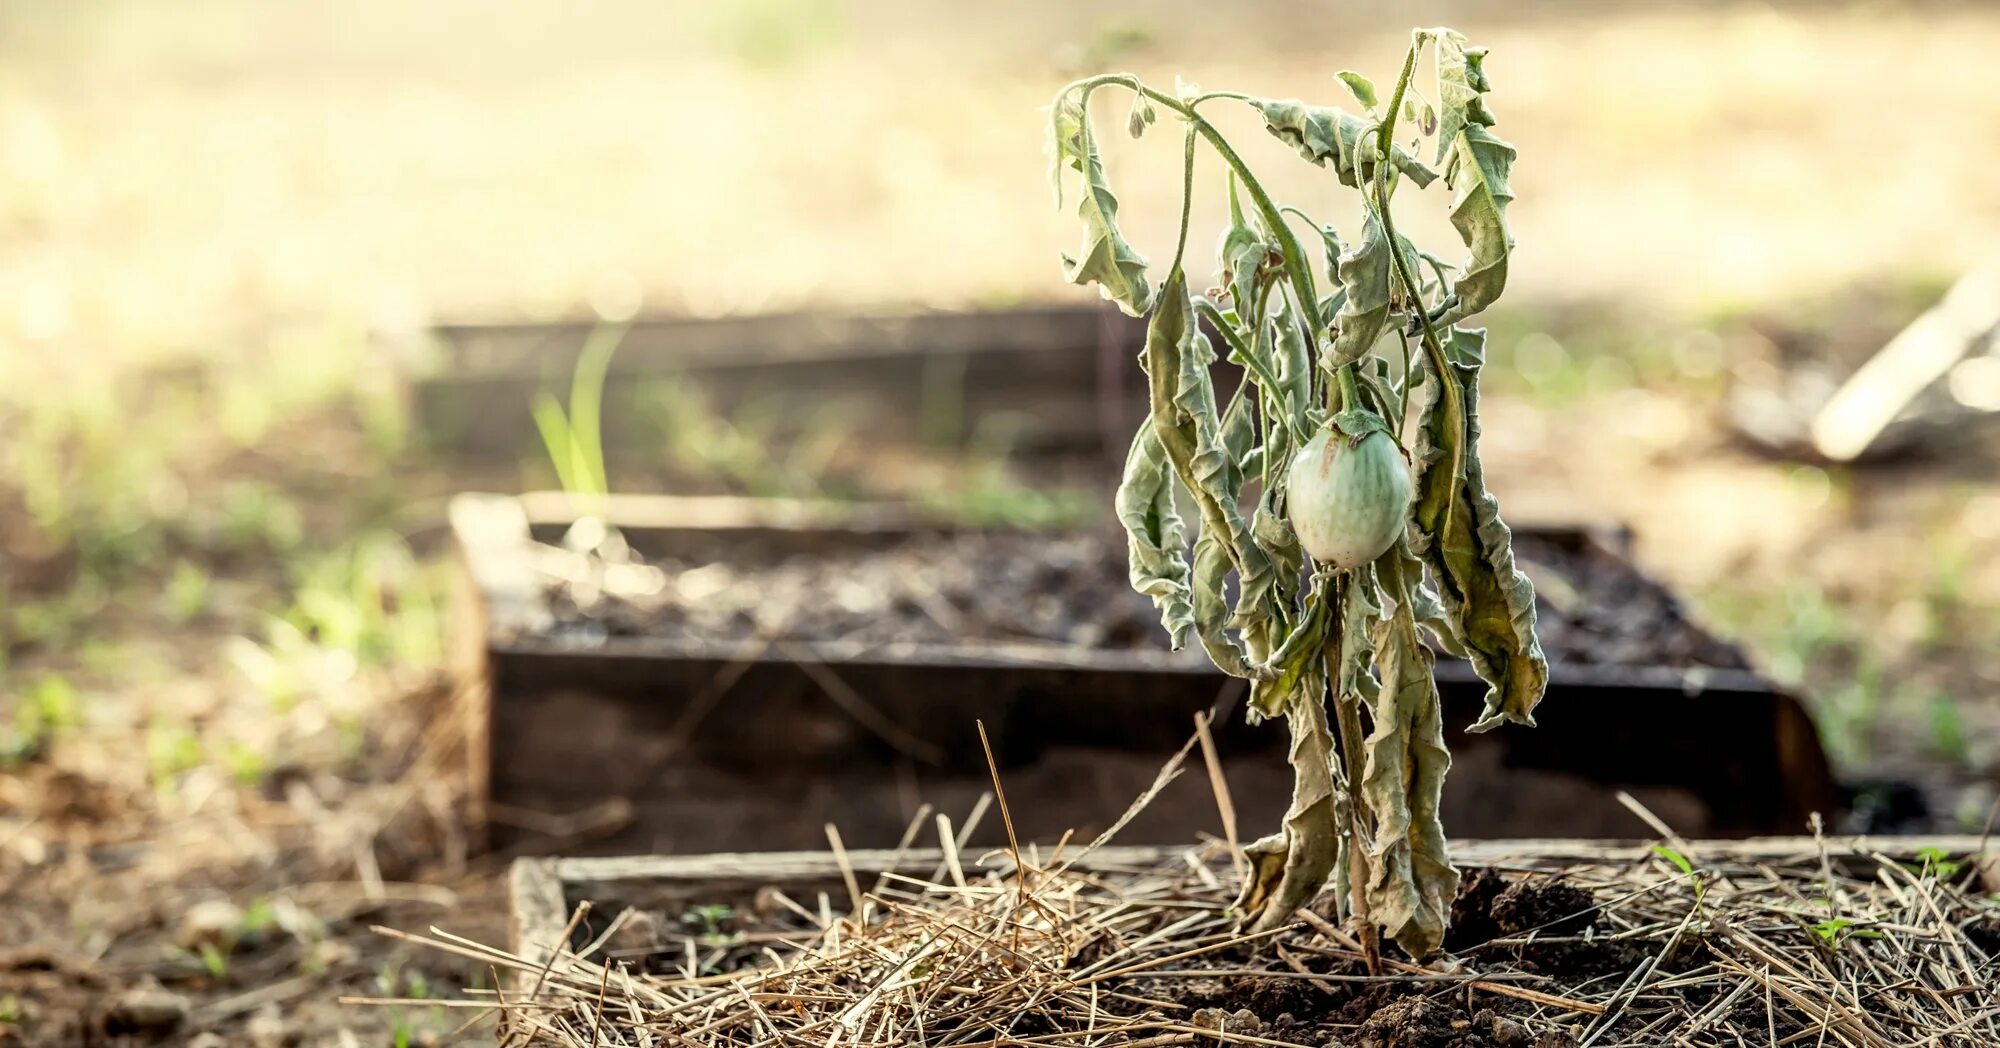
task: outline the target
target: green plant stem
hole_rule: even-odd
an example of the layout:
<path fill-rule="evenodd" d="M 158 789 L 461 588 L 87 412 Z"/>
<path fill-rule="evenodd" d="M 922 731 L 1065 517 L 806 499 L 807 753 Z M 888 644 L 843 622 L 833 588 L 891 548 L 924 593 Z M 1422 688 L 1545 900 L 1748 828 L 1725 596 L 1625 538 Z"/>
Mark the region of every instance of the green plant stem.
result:
<path fill-rule="evenodd" d="M 1359 409 L 1364 406 L 1354 374 L 1355 364 L 1350 363 L 1340 367 L 1335 374 L 1342 400 L 1339 409 L 1343 411 Z"/>
<path fill-rule="evenodd" d="M 1086 107 L 1088 94 L 1098 86 L 1117 84 L 1142 95 L 1182 116 L 1210 145 L 1243 183 L 1279 244 L 1294 288 L 1302 301 L 1317 304 L 1318 298 L 1311 271 L 1305 266 L 1303 249 L 1275 203 L 1241 157 L 1215 127 L 1197 112 L 1196 107 L 1200 102 L 1215 98 L 1243 99 L 1248 97 L 1233 93 L 1214 93 L 1185 101 L 1147 86 L 1132 74 L 1106 74 L 1074 82 L 1057 93 L 1059 100 L 1073 91 L 1083 91 Z M 1088 142 L 1089 122 L 1085 119 L 1083 132 Z"/>
<path fill-rule="evenodd" d="M 1215 327 L 1228 345 L 1233 355 L 1256 375 L 1259 385 L 1268 388 L 1276 388 L 1276 379 L 1244 345 L 1233 327 L 1229 325 L 1218 307 L 1204 296 L 1193 299 L 1197 315 Z"/>
<path fill-rule="evenodd" d="M 1195 144 L 1196 140 L 1194 128 L 1190 124 L 1184 143 L 1183 198 L 1173 269 L 1181 270 L 1190 227 L 1194 177 Z"/>
<path fill-rule="evenodd" d="M 1361 722 L 1358 696 L 1342 690 L 1340 675 L 1340 652 L 1346 630 L 1356 625 L 1335 614 L 1324 648 L 1331 697 L 1335 705 L 1338 743 L 1335 753 L 1342 772 L 1341 779 L 1347 794 L 1350 827 L 1346 855 L 1349 872 L 1349 907 L 1358 927 L 1365 960 L 1371 975 L 1378 969 L 1377 937 L 1366 895 L 1369 873 L 1367 846 L 1372 837 L 1373 816 L 1356 786 L 1365 769 L 1365 758 L 1361 751 Z M 1341 573 L 1333 583 L 1330 596 L 1335 608 L 1344 608 L 1347 587 L 1353 583 L 1348 573 Z"/>
<path fill-rule="evenodd" d="M 1421 288 L 1403 258 L 1393 220 L 1387 174 L 1395 127 L 1403 98 L 1414 73 L 1424 37 L 1418 36 L 1412 43 L 1380 130 L 1375 177 L 1377 209 L 1389 247 L 1393 268 L 1414 303 L 1413 310 L 1421 326 L 1423 348 L 1438 385 L 1437 396 L 1443 398 L 1450 418 L 1463 418 L 1463 392 L 1450 372 L 1450 366 L 1422 297 Z M 1449 445 L 1456 449 L 1454 461 L 1433 463 L 1430 468 L 1447 470 L 1447 475 L 1455 478 L 1463 472 L 1463 441 L 1454 441 Z"/>

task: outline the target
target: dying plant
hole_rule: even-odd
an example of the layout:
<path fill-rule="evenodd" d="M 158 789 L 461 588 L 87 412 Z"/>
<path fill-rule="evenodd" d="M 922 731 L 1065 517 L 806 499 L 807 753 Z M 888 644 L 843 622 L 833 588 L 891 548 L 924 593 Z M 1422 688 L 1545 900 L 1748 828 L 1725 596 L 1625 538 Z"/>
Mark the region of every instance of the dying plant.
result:
<path fill-rule="evenodd" d="M 1129 537 L 1131 582 L 1156 603 L 1176 649 L 1193 634 L 1219 669 L 1248 681 L 1250 717 L 1286 719 L 1296 787 L 1280 833 L 1247 846 L 1252 868 L 1238 905 L 1256 930 L 1279 927 L 1332 880 L 1345 916 L 1355 921 L 1372 956 L 1378 927 L 1416 957 L 1440 944 L 1457 883 L 1438 812 L 1448 763 L 1430 645 L 1468 659 L 1489 686 L 1477 732 L 1508 722 L 1530 725 L 1548 670 L 1535 636 L 1535 601 L 1479 465 L 1478 387 L 1485 331 L 1461 326 L 1502 294 L 1513 244 L 1506 221 L 1513 148 L 1492 133 L 1482 50 L 1444 28 L 1417 30 L 1386 105 L 1361 74 L 1340 73 L 1361 112 L 1182 86 L 1165 93 L 1126 73 L 1093 76 L 1062 87 L 1051 108 L 1052 175 L 1060 205 L 1065 180 L 1080 180 L 1084 246 L 1063 268 L 1071 282 L 1094 285 L 1128 314 L 1151 316 L 1141 360 L 1150 378 L 1151 413 L 1134 438 L 1115 506 Z M 1122 236 L 1090 109 L 1107 88 L 1131 98 L 1126 127 L 1137 138 L 1166 113 L 1184 127 L 1182 216 L 1172 264 L 1158 288 L 1148 281 L 1146 259 Z M 1203 110 L 1247 104 L 1276 136 L 1359 198 L 1352 241 L 1298 207 L 1279 204 Z M 1206 145 L 1226 167 L 1229 222 L 1218 240 L 1215 287 L 1193 294 L 1184 268 L 1198 148 Z M 1451 191 L 1450 218 L 1470 255 L 1456 268 L 1398 234 L 1391 206 L 1399 189 L 1442 181 Z M 1211 332 L 1240 376 L 1225 405 L 1217 400 Z M 1436 76 L 1429 98 L 1413 81 L 1427 52 Z M 1183 495 L 1197 510 L 1191 530 L 1180 514 Z"/>

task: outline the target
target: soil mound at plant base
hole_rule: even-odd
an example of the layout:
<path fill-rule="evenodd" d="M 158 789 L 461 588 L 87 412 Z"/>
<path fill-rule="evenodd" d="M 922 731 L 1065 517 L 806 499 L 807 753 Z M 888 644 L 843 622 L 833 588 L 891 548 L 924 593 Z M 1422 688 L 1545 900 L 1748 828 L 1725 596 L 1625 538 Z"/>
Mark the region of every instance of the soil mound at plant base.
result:
<path fill-rule="evenodd" d="M 1362 1024 L 1355 1042 L 1358 1048 L 1573 1048 L 1576 1041 L 1567 1031 L 1551 1030 L 1538 1035 L 1519 1022 L 1484 1009 L 1467 1019 L 1449 1003 L 1412 995 L 1401 997 L 1378 1009 Z"/>

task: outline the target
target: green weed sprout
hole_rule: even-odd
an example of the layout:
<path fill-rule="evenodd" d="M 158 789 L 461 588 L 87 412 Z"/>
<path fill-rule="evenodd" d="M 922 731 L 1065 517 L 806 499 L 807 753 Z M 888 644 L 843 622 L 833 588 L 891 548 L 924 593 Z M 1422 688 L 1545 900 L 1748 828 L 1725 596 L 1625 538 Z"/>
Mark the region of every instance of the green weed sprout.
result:
<path fill-rule="evenodd" d="M 600 499 L 609 494 L 602 437 L 603 392 L 611 359 L 629 328 L 625 325 L 596 326 L 586 339 L 573 372 L 567 411 L 551 392 L 541 391 L 532 404 L 532 415 L 543 444 L 563 490 L 571 495 Z"/>
<path fill-rule="evenodd" d="M 1335 878 L 1338 897 L 1372 951 L 1378 927 L 1417 957 L 1439 946 L 1457 883 L 1438 817 L 1448 762 L 1427 631 L 1442 649 L 1466 657 L 1490 686 L 1477 732 L 1505 723 L 1530 724 L 1548 674 L 1535 634 L 1534 600 L 1478 461 L 1478 385 L 1485 331 L 1461 326 L 1503 293 L 1513 244 L 1505 219 L 1514 149 L 1492 133 L 1483 51 L 1449 28 L 1417 30 L 1386 104 L 1361 74 L 1339 73 L 1362 112 L 1183 87 L 1163 93 L 1130 74 L 1096 75 L 1062 87 L 1050 108 L 1052 175 L 1060 205 L 1065 181 L 1079 182 L 1083 247 L 1064 261 L 1065 277 L 1150 320 L 1142 360 L 1150 378 L 1151 416 L 1135 436 L 1115 505 L 1128 534 L 1132 584 L 1153 599 L 1177 648 L 1192 633 L 1220 669 L 1249 681 L 1252 718 L 1285 717 L 1296 787 L 1280 833 L 1248 846 L 1253 868 L 1238 905 L 1256 929 L 1277 928 Z M 1123 236 L 1092 122 L 1092 103 L 1111 93 L 1131 100 L 1124 124 L 1136 138 L 1166 114 L 1184 130 L 1181 231 L 1163 284 L 1149 281 L 1146 260 Z M 1296 207 L 1280 205 L 1203 110 L 1247 104 L 1270 132 L 1352 192 L 1359 213 L 1353 241 Z M 1228 169 L 1229 222 L 1218 241 L 1216 287 L 1194 294 L 1184 267 L 1197 149 L 1206 146 Z M 1441 179 L 1453 191 L 1449 217 L 1470 255 L 1456 268 L 1399 235 L 1390 204 L 1406 183 L 1419 191 Z M 1242 379 L 1225 405 L 1217 402 L 1210 332 Z M 1436 71 L 1430 98 L 1413 81 L 1426 51 Z M 1179 514 L 1183 497 L 1199 509 L 1191 530 Z"/>

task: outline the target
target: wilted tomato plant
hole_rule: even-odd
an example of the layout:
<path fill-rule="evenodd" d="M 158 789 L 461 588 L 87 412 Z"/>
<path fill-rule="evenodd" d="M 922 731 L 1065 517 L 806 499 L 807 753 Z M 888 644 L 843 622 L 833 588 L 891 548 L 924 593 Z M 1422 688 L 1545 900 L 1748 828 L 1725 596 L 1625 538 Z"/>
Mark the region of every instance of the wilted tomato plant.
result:
<path fill-rule="evenodd" d="M 1131 582 L 1154 600 L 1177 648 L 1191 631 L 1220 669 L 1249 681 L 1251 716 L 1286 718 L 1296 787 L 1280 833 L 1247 847 L 1254 865 L 1239 905 L 1259 929 L 1280 925 L 1332 880 L 1371 949 L 1378 926 L 1417 957 L 1439 945 L 1459 878 L 1448 857 L 1438 806 L 1448 763 L 1427 631 L 1441 648 L 1467 658 L 1490 687 L 1475 732 L 1506 722 L 1530 724 L 1548 673 L 1535 633 L 1535 600 L 1479 466 L 1478 386 L 1485 331 L 1459 326 L 1502 294 L 1512 245 L 1506 217 L 1514 149 L 1492 133 L 1482 50 L 1442 28 L 1418 30 L 1385 105 L 1364 76 L 1340 73 L 1361 112 L 1180 86 L 1167 94 L 1126 73 L 1089 77 L 1061 88 L 1051 110 L 1052 174 L 1060 203 L 1065 180 L 1080 181 L 1084 245 L 1065 261 L 1065 275 L 1150 321 L 1142 360 L 1150 379 L 1151 415 L 1135 436 L 1115 504 L 1129 538 Z M 1184 127 L 1183 201 L 1178 242 L 1163 284 L 1149 282 L 1146 260 L 1121 234 L 1091 115 L 1108 88 L 1130 98 L 1127 129 L 1138 137 L 1165 113 Z M 1354 193 L 1352 241 L 1299 208 L 1279 204 L 1203 111 L 1221 105 L 1249 105 L 1275 135 Z M 1194 294 L 1184 268 L 1198 148 L 1205 146 L 1226 166 L 1230 221 L 1218 240 L 1215 287 Z M 1470 255 L 1455 267 L 1398 235 L 1391 204 L 1406 185 L 1420 191 L 1441 179 L 1450 192 L 1450 218 Z M 1210 331 L 1242 377 L 1225 405 L 1217 402 Z M 1180 492 L 1198 509 L 1190 560 Z M 1429 95 L 1413 82 L 1427 53 L 1436 76 Z"/>

